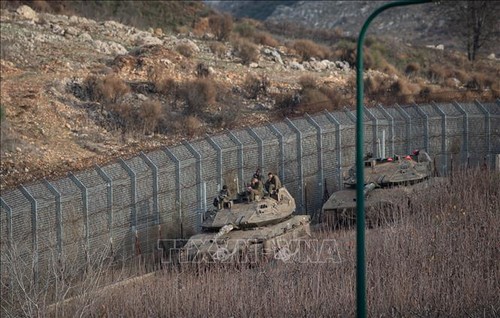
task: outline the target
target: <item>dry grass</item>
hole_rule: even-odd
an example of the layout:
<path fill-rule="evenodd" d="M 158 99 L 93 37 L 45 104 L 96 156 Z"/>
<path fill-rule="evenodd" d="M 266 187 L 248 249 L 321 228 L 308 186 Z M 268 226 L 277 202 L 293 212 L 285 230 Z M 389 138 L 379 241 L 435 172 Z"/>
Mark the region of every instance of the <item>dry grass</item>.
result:
<path fill-rule="evenodd" d="M 310 40 L 306 39 L 299 39 L 290 44 L 290 47 L 294 49 L 302 58 L 305 62 L 306 61 L 312 58 L 322 59 L 326 59 L 330 57 L 331 53 L 330 49 L 324 45 L 318 44 Z"/>
<path fill-rule="evenodd" d="M 500 202 L 500 174 L 478 169 L 453 172 L 445 183 L 416 193 L 409 205 L 394 212 L 401 217 L 395 222 L 367 231 L 367 290 L 369 317 L 497 317 L 500 312 L 500 269 L 498 261 L 499 254 L 500 220 L 497 213 Z M 210 267 L 187 266 L 164 271 L 146 279 L 99 292 L 89 285 L 89 294 L 58 308 L 67 315 L 103 316 L 248 317 L 264 316 L 269 317 L 351 317 L 355 315 L 355 260 L 354 235 L 352 231 L 341 230 L 334 232 L 316 232 L 317 243 L 325 239 L 335 239 L 335 261 L 321 262 L 291 260 L 286 262 L 270 259 L 253 268 L 225 265 Z M 43 315 L 46 311 L 45 299 L 40 296 L 37 311 Z M 26 303 L 26 299 L 17 299 L 18 303 Z M 17 315 L 18 311 L 9 311 L 8 314 Z M 96 283 L 95 279 L 86 279 L 90 283 Z M 92 303 L 83 309 L 82 303 Z M 320 253 L 320 257 L 331 255 Z"/>

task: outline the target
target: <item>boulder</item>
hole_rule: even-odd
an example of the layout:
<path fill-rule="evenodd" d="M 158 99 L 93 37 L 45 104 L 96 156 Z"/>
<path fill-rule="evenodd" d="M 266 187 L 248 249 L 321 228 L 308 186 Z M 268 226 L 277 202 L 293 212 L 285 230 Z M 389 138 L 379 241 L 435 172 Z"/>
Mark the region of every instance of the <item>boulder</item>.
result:
<path fill-rule="evenodd" d="M 30 7 L 26 5 L 23 5 L 19 7 L 18 8 L 16 11 L 19 15 L 28 20 L 35 21 L 33 22 L 37 22 L 39 21 L 38 14 Z"/>

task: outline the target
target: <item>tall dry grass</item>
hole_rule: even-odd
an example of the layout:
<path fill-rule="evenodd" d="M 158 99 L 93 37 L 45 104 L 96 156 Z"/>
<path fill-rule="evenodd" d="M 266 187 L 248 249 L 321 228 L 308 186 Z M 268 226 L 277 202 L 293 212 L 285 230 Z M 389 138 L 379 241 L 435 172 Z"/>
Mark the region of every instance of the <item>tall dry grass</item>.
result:
<path fill-rule="evenodd" d="M 370 317 L 494 317 L 500 316 L 500 217 L 500 173 L 477 169 L 455 172 L 443 183 L 416 193 L 408 206 L 395 211 L 401 217 L 396 221 L 367 231 L 366 243 L 368 312 Z M 271 260 L 252 268 L 232 266 L 218 267 L 202 270 L 190 267 L 159 272 L 143 280 L 123 285 L 95 295 L 92 307 L 87 308 L 84 316 L 111 316 L 215 317 L 355 317 L 355 233 L 349 230 L 315 232 L 315 237 L 320 240 L 335 239 L 338 261 L 326 263 Z M 65 314 L 81 313 L 78 303 L 67 302 L 64 309 Z"/>

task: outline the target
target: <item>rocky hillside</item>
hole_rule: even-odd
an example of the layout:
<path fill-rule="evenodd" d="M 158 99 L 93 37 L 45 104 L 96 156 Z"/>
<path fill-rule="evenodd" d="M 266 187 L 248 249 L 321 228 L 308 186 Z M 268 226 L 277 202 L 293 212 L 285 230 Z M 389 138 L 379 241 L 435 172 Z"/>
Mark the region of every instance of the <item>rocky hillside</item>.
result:
<path fill-rule="evenodd" d="M 336 29 L 342 32 L 344 36 L 357 36 L 364 22 L 374 10 L 384 4 L 392 1 L 207 1 L 209 5 L 215 9 L 241 17 L 248 17 L 276 23 L 286 21 L 313 29 Z M 423 4 L 392 8 L 380 14 L 372 23 L 367 34 L 379 36 L 384 36 L 400 40 L 404 43 L 409 43 L 421 45 L 442 45 L 446 48 L 455 49 L 464 49 L 458 38 L 452 37 L 446 27 L 446 15 L 438 4 L 434 3 Z M 485 54 L 500 53 L 500 44 L 496 42 L 488 48 Z"/>
<path fill-rule="evenodd" d="M 27 5 L 14 8 L 2 8 L 0 13 L 1 33 L 1 93 L 0 97 L 1 123 L 1 160 L 0 169 L 2 190 L 44 178 L 51 179 L 98 164 L 102 165 L 119 157 L 127 157 L 209 133 L 272 121 L 309 112 L 340 109 L 353 106 L 354 95 L 352 59 L 352 46 L 340 48 L 336 54 L 330 53 L 330 49 L 307 41 L 278 41 L 256 21 L 240 24 L 201 15 L 191 27 L 182 26 L 173 31 L 156 27 L 140 28 L 110 20 L 95 20 L 75 15 L 57 14 L 34 10 Z M 446 73 L 428 72 L 437 61 L 453 61 L 465 66 L 463 56 L 450 57 L 441 50 L 425 49 L 418 59 L 409 58 L 415 47 L 398 45 L 388 51 L 398 60 L 403 71 L 399 71 L 376 51 L 369 62 L 373 69 L 366 71 L 368 83 L 367 101 L 390 103 L 397 101 L 409 102 L 427 100 L 447 80 L 446 89 L 463 94 L 450 97 L 493 98 L 498 90 L 490 78 L 498 77 L 498 61 L 485 61 L 481 70 L 492 70 L 489 75 L 459 73 L 457 69 Z M 408 71 L 404 71 L 411 61 L 421 61 Z M 435 60 L 431 63 L 423 59 L 427 54 Z M 480 87 L 469 96 L 471 87 Z M 232 32 L 224 39 L 223 30 Z"/>

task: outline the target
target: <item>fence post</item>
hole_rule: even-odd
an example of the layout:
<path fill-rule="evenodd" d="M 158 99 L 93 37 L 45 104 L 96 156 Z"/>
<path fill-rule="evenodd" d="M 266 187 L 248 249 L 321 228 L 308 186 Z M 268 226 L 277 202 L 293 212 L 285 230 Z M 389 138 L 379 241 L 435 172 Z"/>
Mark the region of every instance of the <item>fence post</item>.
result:
<path fill-rule="evenodd" d="M 452 103 L 456 108 L 463 116 L 463 145 L 465 158 L 462 158 L 463 162 L 464 162 L 468 163 L 470 154 L 469 153 L 469 118 L 468 114 L 465 110 L 459 103 L 454 101 Z"/>
<path fill-rule="evenodd" d="M 378 120 L 368 108 L 364 107 L 364 111 L 372 121 L 373 124 L 372 129 L 372 134 L 373 136 L 372 141 L 373 153 L 375 157 L 376 158 L 377 158 L 381 157 L 381 153 L 378 153 L 378 149 L 377 144 L 380 143 L 380 140 L 378 132 Z"/>
<path fill-rule="evenodd" d="M 43 182 L 50 192 L 55 196 L 56 212 L 56 240 L 57 248 L 59 255 L 59 257 L 62 253 L 62 234 L 63 228 L 62 230 L 63 223 L 62 225 L 61 203 L 61 194 L 50 182 L 43 178 Z"/>
<path fill-rule="evenodd" d="M 418 105 L 415 103 L 413 103 L 413 106 L 419 114 L 425 118 L 424 127 L 424 150 L 427 152 L 429 152 L 429 117 L 427 113 Z"/>
<path fill-rule="evenodd" d="M 85 246 L 84 244 L 85 250 L 85 256 L 87 264 L 89 263 L 89 254 L 90 250 L 89 241 L 89 228 L 88 205 L 88 189 L 74 174 L 70 172 L 69 177 L 81 191 L 82 199 L 82 203 L 83 205 L 82 209 L 84 220 L 84 228 Z"/>
<path fill-rule="evenodd" d="M 158 225 L 160 224 L 159 200 L 158 195 L 159 189 L 158 172 L 158 168 L 154 163 L 147 155 L 142 152 L 139 153 L 141 154 L 139 154 L 141 158 L 152 171 L 153 175 L 153 182 L 152 186 L 153 192 L 153 212 L 155 216 L 155 224 Z"/>
<path fill-rule="evenodd" d="M 238 146 L 238 159 L 239 173 L 238 171 L 239 176 L 239 180 L 243 181 L 244 179 L 243 164 L 243 143 L 230 131 L 227 132 L 231 140 L 237 144 Z"/>
<path fill-rule="evenodd" d="M 133 244 L 137 256 L 138 252 L 137 248 L 138 241 L 137 218 L 137 189 L 136 174 L 121 157 L 117 160 L 121 166 L 126 171 L 130 178 L 131 186 L 131 192 L 130 194 L 132 203 L 131 206 L 131 230 L 134 235 Z"/>
<path fill-rule="evenodd" d="M 336 144 L 337 162 L 338 184 L 338 188 L 339 190 L 343 188 L 343 184 L 342 167 L 343 163 L 342 162 L 342 140 L 341 125 L 339 121 L 329 112 L 325 111 L 326 116 L 328 120 L 334 124 L 336 128 Z"/>
<path fill-rule="evenodd" d="M 447 144 L 447 135 L 446 133 L 447 119 L 446 115 L 439 107 L 435 102 L 431 102 L 432 107 L 440 114 L 442 119 L 441 136 L 441 152 L 443 153 L 442 166 L 442 172 L 445 176 L 448 172 L 447 166 L 448 164 L 448 150 L 446 146 Z"/>
<path fill-rule="evenodd" d="M 223 163 L 222 154 L 222 149 L 207 133 L 206 138 L 209 144 L 216 150 L 217 154 L 216 172 L 217 174 L 217 182 L 220 186 L 219 191 L 222 186 L 224 182 L 223 181 L 223 176 L 222 167 Z"/>
<path fill-rule="evenodd" d="M 303 155 L 302 138 L 302 132 L 298 128 L 289 118 L 285 118 L 285 121 L 291 128 L 296 133 L 297 151 L 298 170 L 299 178 L 299 184 L 300 198 L 300 202 L 301 212 L 303 212 L 305 207 L 304 181 L 303 172 L 303 164 L 302 159 Z"/>
<path fill-rule="evenodd" d="M 258 145 L 259 149 L 259 160 L 258 165 L 261 170 L 262 173 L 264 173 L 263 168 L 264 160 L 263 145 L 263 141 L 251 127 L 250 126 L 247 130 L 251 136 L 255 139 Z"/>
<path fill-rule="evenodd" d="M 196 159 L 197 171 L 197 176 L 196 180 L 197 186 L 197 213 L 204 213 L 203 209 L 203 205 L 207 204 L 202 202 L 203 196 L 202 171 L 201 156 L 199 152 L 188 142 L 183 140 L 183 144 L 188 150 Z M 198 222 L 197 227 L 199 228 L 202 224 L 198 221 L 201 219 L 197 217 Z"/>
<path fill-rule="evenodd" d="M 34 263 L 33 274 L 34 288 L 36 293 L 38 290 L 38 285 L 39 283 L 38 278 L 39 264 L 38 259 L 39 255 L 38 246 L 38 235 L 37 231 L 38 219 L 38 205 L 36 200 L 26 188 L 21 184 L 19 187 L 20 190 L 26 198 L 30 201 L 31 205 L 31 223 L 32 237 L 33 259 L 33 265 Z"/>
<path fill-rule="evenodd" d="M 324 179 L 324 175 L 323 152 L 323 141 L 322 143 L 323 130 L 321 126 L 308 114 L 306 112 L 305 116 L 307 120 L 316 128 L 317 132 L 317 143 L 318 163 L 318 167 L 319 173 L 318 180 L 318 184 L 320 188 L 321 194 L 325 193 Z"/>
<path fill-rule="evenodd" d="M 6 211 L 7 217 L 7 232 L 8 240 L 7 245 L 8 251 L 12 253 L 13 243 L 13 237 L 12 212 L 12 208 L 5 202 L 3 198 L 0 197 L 0 206 Z M 10 298 L 10 301 L 14 300 L 13 299 L 14 293 L 13 289 L 14 283 L 14 278 L 12 274 L 9 275 L 9 286 L 11 286 L 9 294 Z"/>
<path fill-rule="evenodd" d="M 406 121 L 406 131 L 407 153 L 411 153 L 411 137 L 412 121 L 411 117 L 400 105 L 396 103 L 396 108 L 405 119 Z"/>
<path fill-rule="evenodd" d="M 284 136 L 271 122 L 268 126 L 273 133 L 278 137 L 280 148 L 280 174 L 279 178 L 280 177 L 283 183 L 285 182 L 286 178 L 285 173 L 285 169 L 284 164 L 285 166 L 284 159 Z"/>
<path fill-rule="evenodd" d="M 382 105 L 378 104 L 377 103 L 377 108 L 381 111 L 384 116 L 388 120 L 389 124 L 389 137 L 391 142 L 390 145 L 390 152 L 391 156 L 395 153 L 394 140 L 395 139 L 394 132 L 394 120 L 393 116 L 389 114 L 389 113 Z"/>
<path fill-rule="evenodd" d="M 488 163 L 490 164 L 491 159 L 491 115 L 487 108 L 482 105 L 478 100 L 475 100 L 475 104 L 480 108 L 483 113 L 485 117 L 485 127 L 487 155 L 488 159 Z"/>
<path fill-rule="evenodd" d="M 176 167 L 175 180 L 176 198 L 178 213 L 179 214 L 180 230 L 181 238 L 184 238 L 183 223 L 182 199 L 182 191 L 180 182 L 181 178 L 181 163 L 180 161 L 170 149 L 166 148 L 165 147 L 164 151 L 169 158 L 173 161 L 175 162 Z"/>
<path fill-rule="evenodd" d="M 108 217 L 108 221 L 107 219 L 108 225 L 109 239 L 110 241 L 111 249 L 113 252 L 113 237 L 112 233 L 113 221 L 113 185 L 112 180 L 99 165 L 95 165 L 95 168 L 100 177 L 106 182 L 107 192 L 107 197 Z"/>

